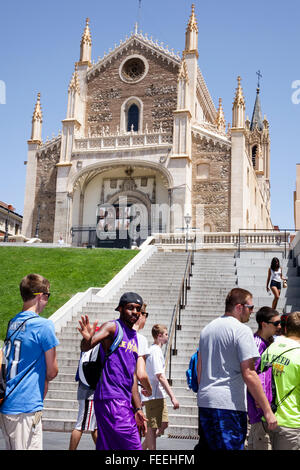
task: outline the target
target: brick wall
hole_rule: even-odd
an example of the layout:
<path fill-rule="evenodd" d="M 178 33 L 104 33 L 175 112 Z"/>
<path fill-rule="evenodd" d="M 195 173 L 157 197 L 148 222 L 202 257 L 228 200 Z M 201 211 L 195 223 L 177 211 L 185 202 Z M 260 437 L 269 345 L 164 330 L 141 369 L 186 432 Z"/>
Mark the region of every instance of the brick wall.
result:
<path fill-rule="evenodd" d="M 135 96 L 139 98 L 143 101 L 143 131 L 147 123 L 149 131 L 160 128 L 160 122 L 165 130 L 171 131 L 173 127 L 173 112 L 176 108 L 177 94 L 177 83 L 178 67 L 168 63 L 157 57 L 148 50 L 142 49 L 137 45 L 133 46 L 116 57 L 101 70 L 97 76 L 91 77 L 88 83 L 88 101 L 86 113 L 86 136 L 89 128 L 91 132 L 100 134 L 103 127 L 109 126 L 109 131 L 114 134 L 120 125 L 120 113 L 122 104 L 131 96 Z M 124 59 L 134 54 L 145 56 L 149 64 L 149 69 L 147 75 L 140 81 L 136 83 L 130 84 L 123 82 L 119 75 L 119 68 Z"/>

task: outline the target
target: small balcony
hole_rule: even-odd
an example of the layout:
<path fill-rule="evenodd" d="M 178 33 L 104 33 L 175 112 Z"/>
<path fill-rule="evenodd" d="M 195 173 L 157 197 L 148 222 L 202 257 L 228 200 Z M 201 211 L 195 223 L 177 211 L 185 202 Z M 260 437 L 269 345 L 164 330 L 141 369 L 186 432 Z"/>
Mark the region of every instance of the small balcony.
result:
<path fill-rule="evenodd" d="M 140 133 L 132 131 L 127 133 L 118 133 L 113 135 L 108 133 L 103 133 L 103 135 L 89 137 L 87 138 L 75 139 L 74 144 L 74 151 L 97 151 L 119 150 L 140 148 L 165 147 L 172 145 L 173 141 L 173 137 L 171 133 L 160 130 L 150 132 Z"/>

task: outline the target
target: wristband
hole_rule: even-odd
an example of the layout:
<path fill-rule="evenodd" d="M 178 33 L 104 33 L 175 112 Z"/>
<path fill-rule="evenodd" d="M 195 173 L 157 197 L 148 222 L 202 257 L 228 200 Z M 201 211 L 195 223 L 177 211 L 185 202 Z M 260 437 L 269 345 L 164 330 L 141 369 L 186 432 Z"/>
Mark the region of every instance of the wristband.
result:
<path fill-rule="evenodd" d="M 142 407 L 138 407 L 140 408 L 135 408 L 134 413 L 134 415 L 137 411 L 142 410 Z"/>

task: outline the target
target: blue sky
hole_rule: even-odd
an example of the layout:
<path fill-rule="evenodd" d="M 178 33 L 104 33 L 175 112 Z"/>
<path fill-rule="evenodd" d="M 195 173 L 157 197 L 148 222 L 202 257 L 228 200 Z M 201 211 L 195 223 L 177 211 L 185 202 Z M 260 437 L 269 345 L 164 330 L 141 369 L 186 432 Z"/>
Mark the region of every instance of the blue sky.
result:
<path fill-rule="evenodd" d="M 92 59 L 96 60 L 132 31 L 139 14 L 139 29 L 178 52 L 184 49 L 185 31 L 191 9 L 192 0 L 142 0 L 140 10 L 138 0 L 117 0 L 109 2 L 102 0 L 54 0 L 50 2 L 33 0 L 16 0 L 12 2 L 2 2 L 0 16 L 0 141 L 1 176 L 0 200 L 12 204 L 19 213 L 23 213 L 27 152 L 27 141 L 30 137 L 32 115 L 37 94 L 41 92 L 43 116 L 43 139 L 57 135 L 66 114 L 68 85 L 74 69 L 74 64 L 79 58 L 80 41 L 85 25 L 85 19 L 89 16 L 92 39 Z M 300 80 L 299 35 L 300 0 L 287 0 L 283 2 L 271 0 L 242 2 L 238 0 L 212 0 L 208 2 L 194 0 L 199 31 L 199 65 L 216 107 L 221 96 L 226 120 L 231 123 L 232 117 L 231 112 L 238 75 L 242 76 L 242 85 L 246 102 L 246 113 L 251 118 L 255 99 L 257 79 L 256 70 L 262 70 L 261 99 L 262 111 L 269 119 L 271 139 L 271 214 L 273 224 L 287 229 L 294 228 L 293 203 L 293 192 L 295 188 L 296 163 L 300 162 L 300 104 L 292 103 L 293 92 L 298 102 L 300 95 L 292 86 L 293 82 Z M 3 88 L 4 84 L 6 91 L 4 105 Z"/>

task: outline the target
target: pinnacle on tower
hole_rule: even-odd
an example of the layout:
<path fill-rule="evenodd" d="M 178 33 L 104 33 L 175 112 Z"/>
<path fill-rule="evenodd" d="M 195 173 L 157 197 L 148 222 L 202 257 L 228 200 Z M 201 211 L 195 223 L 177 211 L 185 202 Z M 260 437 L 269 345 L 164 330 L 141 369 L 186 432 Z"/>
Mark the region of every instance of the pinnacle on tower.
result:
<path fill-rule="evenodd" d="M 91 35 L 89 27 L 89 18 L 86 19 L 86 24 L 84 32 L 82 36 L 80 47 L 80 63 L 86 63 L 90 64 L 91 62 L 91 48 L 92 44 Z"/>
<path fill-rule="evenodd" d="M 38 119 L 42 121 L 42 113 L 40 99 L 40 95 L 41 97 L 40 91 L 37 95 L 37 102 L 36 102 L 34 111 L 32 120 L 38 120 Z"/>
<path fill-rule="evenodd" d="M 241 85 L 241 77 L 239 76 L 237 77 L 238 85 L 236 91 L 234 103 L 234 106 L 243 106 L 245 109 L 245 100 L 243 95 L 243 91 Z"/>
<path fill-rule="evenodd" d="M 195 15 L 195 7 L 193 3 L 192 5 L 192 10 L 188 25 L 186 31 L 186 33 L 185 52 L 197 52 L 198 46 L 198 30 L 197 21 Z"/>
<path fill-rule="evenodd" d="M 40 91 L 37 96 L 37 100 L 35 105 L 34 112 L 32 118 L 32 124 L 31 141 L 40 142 L 42 141 L 41 135 L 42 123 L 42 117 L 43 119 L 42 113 L 40 99 Z"/>
<path fill-rule="evenodd" d="M 238 76 L 237 81 L 238 81 L 238 85 L 236 89 L 235 99 L 234 99 L 232 111 L 233 112 L 232 121 L 232 128 L 244 128 L 245 126 L 245 100 L 243 95 L 243 91 L 241 85 L 241 78 L 242 77 Z"/>
<path fill-rule="evenodd" d="M 218 130 L 225 132 L 226 124 L 224 113 L 222 105 L 222 100 L 223 99 L 219 98 L 219 105 L 217 113 L 216 122 L 216 123 Z"/>

